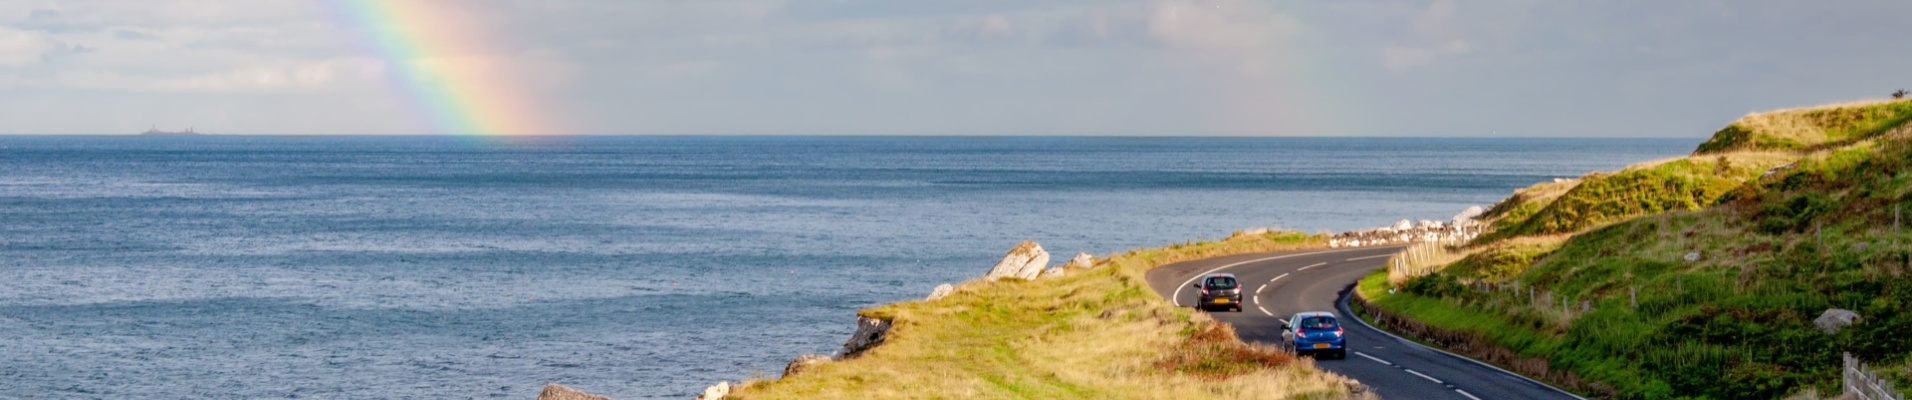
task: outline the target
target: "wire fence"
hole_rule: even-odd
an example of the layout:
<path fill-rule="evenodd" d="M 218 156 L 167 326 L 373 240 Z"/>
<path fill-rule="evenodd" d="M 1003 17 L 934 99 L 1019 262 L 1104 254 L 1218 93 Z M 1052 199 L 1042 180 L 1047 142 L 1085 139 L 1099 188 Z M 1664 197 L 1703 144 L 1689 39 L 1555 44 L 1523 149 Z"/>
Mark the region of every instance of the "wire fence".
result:
<path fill-rule="evenodd" d="M 1881 378 L 1876 371 L 1870 370 L 1866 365 L 1855 358 L 1849 353 L 1843 353 L 1844 366 L 1842 376 L 1844 393 L 1853 395 L 1862 400 L 1905 400 L 1905 396 L 1897 390 L 1892 383 Z"/>

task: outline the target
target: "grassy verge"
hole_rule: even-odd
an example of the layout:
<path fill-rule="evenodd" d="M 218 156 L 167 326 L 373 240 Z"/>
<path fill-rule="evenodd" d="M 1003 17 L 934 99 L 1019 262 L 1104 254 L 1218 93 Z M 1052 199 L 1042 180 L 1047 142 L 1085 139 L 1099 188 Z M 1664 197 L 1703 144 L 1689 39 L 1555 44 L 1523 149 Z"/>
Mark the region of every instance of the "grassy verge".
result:
<path fill-rule="evenodd" d="M 1499 231 L 1458 250 L 1457 259 L 1407 279 L 1377 274 L 1361 282 L 1363 304 L 1379 321 L 1437 344 L 1479 351 L 1475 356 L 1588 393 L 1618 398 L 1778 398 L 1801 392 L 1837 393 L 1840 352 L 1850 352 L 1903 382 L 1912 371 L 1912 341 L 1902 337 L 1912 326 L 1912 251 L 1895 210 L 1912 206 L 1912 148 L 1902 127 L 1912 102 L 1895 102 L 1821 109 L 1790 110 L 1769 114 L 1815 122 L 1819 137 L 1792 131 L 1795 153 L 1718 153 L 1645 165 L 1610 175 L 1590 175 L 1571 189 L 1540 187 L 1527 190 L 1548 195 L 1516 196 L 1489 213 Z M 1853 310 L 1863 316 L 1858 323 L 1829 335 L 1812 322 L 1829 307 Z M 1715 143 L 1761 143 L 1725 131 L 1700 152 L 1746 148 Z"/>
<path fill-rule="evenodd" d="M 827 363 L 782 379 L 746 383 L 731 395 L 739 399 L 907 398 L 1169 399 L 1195 394 L 1236 398 L 1338 399 L 1354 396 L 1346 379 L 1313 369 L 1311 362 L 1276 349 L 1249 346 L 1237 340 L 1228 327 L 1190 309 L 1174 307 L 1147 287 L 1145 271 L 1168 263 L 1227 255 L 1324 246 L 1324 237 L 1291 233 L 1270 233 L 1133 251 L 1096 260 L 1096 268 L 1071 270 L 1065 277 L 1033 280 L 971 281 L 958 286 L 953 295 L 938 300 L 902 302 L 861 310 L 863 316 L 889 320 L 894 326 L 884 343 L 852 359 Z"/>

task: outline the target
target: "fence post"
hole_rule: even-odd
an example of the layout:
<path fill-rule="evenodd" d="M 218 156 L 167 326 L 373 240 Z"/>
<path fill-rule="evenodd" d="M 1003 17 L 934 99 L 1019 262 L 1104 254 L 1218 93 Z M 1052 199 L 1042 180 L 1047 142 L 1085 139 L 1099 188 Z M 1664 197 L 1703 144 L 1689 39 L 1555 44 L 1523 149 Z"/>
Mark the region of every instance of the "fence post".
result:
<path fill-rule="evenodd" d="M 1630 307 L 1637 310 L 1637 287 L 1629 286 Z"/>

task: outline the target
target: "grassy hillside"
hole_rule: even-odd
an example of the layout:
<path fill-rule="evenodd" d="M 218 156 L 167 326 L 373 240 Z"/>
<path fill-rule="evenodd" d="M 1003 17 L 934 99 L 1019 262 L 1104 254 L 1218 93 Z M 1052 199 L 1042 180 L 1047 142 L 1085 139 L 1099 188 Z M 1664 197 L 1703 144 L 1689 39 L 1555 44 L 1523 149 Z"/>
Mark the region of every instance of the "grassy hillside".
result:
<path fill-rule="evenodd" d="M 1585 392 L 1620 398 L 1776 398 L 1811 388 L 1836 394 L 1841 352 L 1849 352 L 1905 379 L 1912 343 L 1902 332 L 1912 332 L 1912 268 L 1894 212 L 1912 193 L 1912 150 L 1904 127 L 1910 101 L 1792 110 L 1748 116 L 1701 146 L 1698 156 L 1637 166 L 1618 173 L 1590 175 L 1570 190 L 1540 186 L 1522 192 L 1560 192 L 1558 196 L 1516 196 L 1490 214 L 1497 232 L 1456 251 L 1463 255 L 1428 274 L 1391 283 L 1382 273 L 1364 279 L 1359 292 L 1380 313 L 1406 317 L 1449 342 L 1480 343 L 1504 349 L 1504 360 L 1523 372 L 1552 379 Z M 1812 320 L 1829 308 L 1853 309 L 1862 321 L 1834 335 L 1816 329 Z M 1788 118 L 1813 125 L 1770 122 Z M 1798 149 L 1792 152 L 1721 151 Z M 1761 116 L 1768 126 L 1747 122 Z M 1767 174 L 1768 167 L 1791 164 Z"/>
<path fill-rule="evenodd" d="M 1575 181 L 1544 183 L 1520 192 L 1489 210 L 1501 212 L 1488 214 L 1494 229 L 1475 241 L 1483 244 L 1519 236 L 1569 233 L 1636 216 L 1674 211 L 1696 210 L 1711 205 L 1722 196 L 1773 167 L 1792 161 L 1797 155 L 1771 152 L 1734 152 L 1713 155 L 1689 157 L 1639 165 L 1611 173 L 1593 173 Z"/>
<path fill-rule="evenodd" d="M 1749 114 L 1715 133 L 1712 139 L 1700 145 L 1694 154 L 1710 154 L 1735 151 L 1760 150 L 1806 150 L 1840 145 L 1877 136 L 1912 120 L 1912 100 L 1899 100 L 1850 103 Z"/>
<path fill-rule="evenodd" d="M 884 343 L 854 358 L 825 364 L 783 379 L 747 383 L 731 396 L 743 399 L 879 398 L 1152 399 L 1186 398 L 1191 392 L 1228 398 L 1283 398 L 1334 399 L 1351 397 L 1346 379 L 1313 369 L 1311 362 L 1276 349 L 1251 347 L 1237 340 L 1231 329 L 1187 308 L 1174 307 L 1149 289 L 1144 277 L 1146 270 L 1163 264 L 1224 255 L 1322 246 L 1325 238 L 1294 233 L 1273 233 L 1264 235 L 1238 235 L 1224 240 L 1133 251 L 1097 261 L 1098 268 L 1071 270 L 1065 278 L 964 282 L 952 295 L 938 300 L 902 302 L 863 310 L 861 315 L 893 321 L 894 327 Z"/>

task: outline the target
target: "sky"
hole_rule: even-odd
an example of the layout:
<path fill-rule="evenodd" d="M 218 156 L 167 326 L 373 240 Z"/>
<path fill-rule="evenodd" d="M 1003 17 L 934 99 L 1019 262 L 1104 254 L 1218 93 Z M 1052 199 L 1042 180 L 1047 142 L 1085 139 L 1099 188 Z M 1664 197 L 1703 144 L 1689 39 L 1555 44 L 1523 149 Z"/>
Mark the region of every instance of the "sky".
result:
<path fill-rule="evenodd" d="M 1894 89 L 1912 87 L 1911 0 L 1691 0 L 1675 1 L 1413 0 L 1283 1 L 1215 0 L 1081 1 L 719 0 L 248 0 L 244 1 L 8 0 L 0 9 L 0 134 L 127 134 L 153 127 L 233 134 L 523 134 L 1315 136 L 1703 137 L 1749 111 L 1886 97 Z"/>

